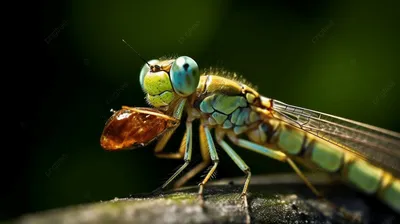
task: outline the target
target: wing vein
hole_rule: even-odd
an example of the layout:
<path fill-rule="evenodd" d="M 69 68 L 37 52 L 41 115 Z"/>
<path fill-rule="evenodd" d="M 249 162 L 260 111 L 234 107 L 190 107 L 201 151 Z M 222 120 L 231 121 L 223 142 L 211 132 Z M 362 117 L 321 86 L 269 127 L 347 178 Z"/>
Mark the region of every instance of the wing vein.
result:
<path fill-rule="evenodd" d="M 290 105 L 279 101 L 274 100 L 271 112 L 272 116 L 290 125 L 295 126 L 309 133 L 355 154 L 360 157 L 373 163 L 381 167 L 387 168 L 400 176 L 400 133 L 395 132 L 348 119 L 308 109 Z"/>

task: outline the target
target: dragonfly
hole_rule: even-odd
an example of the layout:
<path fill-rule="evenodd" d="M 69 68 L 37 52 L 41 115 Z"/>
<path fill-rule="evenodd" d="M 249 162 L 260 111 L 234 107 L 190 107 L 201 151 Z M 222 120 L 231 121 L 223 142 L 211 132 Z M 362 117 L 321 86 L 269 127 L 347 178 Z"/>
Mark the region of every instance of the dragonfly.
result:
<path fill-rule="evenodd" d="M 217 144 L 226 153 L 245 174 L 245 180 L 241 194 L 244 207 L 248 209 L 247 194 L 251 176 L 250 168 L 230 145 L 235 145 L 262 155 L 288 164 L 294 171 L 317 196 L 322 195 L 299 169 L 298 164 L 314 169 L 322 170 L 333 175 L 339 175 L 344 182 L 367 194 L 376 196 L 396 212 L 400 214 L 400 133 L 387 130 L 333 115 L 291 105 L 262 95 L 246 81 L 215 69 L 200 71 L 195 60 L 187 56 L 181 56 L 176 58 L 163 58 L 146 61 L 140 72 L 139 80 L 147 102 L 152 109 L 125 108 L 113 114 L 104 130 L 101 139 L 103 148 L 110 150 L 135 148 L 143 146 L 156 139 L 155 155 L 162 158 L 182 159 L 185 163 L 160 187 L 164 189 L 174 180 L 174 187 L 182 186 L 189 180 L 207 167 L 211 167 L 199 185 L 198 195 L 202 202 L 204 187 L 218 167 L 220 161 L 216 148 Z M 192 169 L 176 180 L 191 162 L 193 146 L 192 122 L 200 119 L 199 131 L 200 149 L 203 160 Z M 164 153 L 165 146 L 179 125 L 185 112 L 187 116 L 185 121 L 186 128 L 179 151 L 172 153 Z M 106 140 L 114 138 L 134 139 L 123 144 L 105 144 Z M 118 126 L 117 118 L 125 113 L 130 115 L 134 122 L 127 118 L 123 120 L 124 129 Z M 153 127 L 155 123 L 161 123 L 157 129 Z M 146 138 L 138 137 L 146 134 Z"/>

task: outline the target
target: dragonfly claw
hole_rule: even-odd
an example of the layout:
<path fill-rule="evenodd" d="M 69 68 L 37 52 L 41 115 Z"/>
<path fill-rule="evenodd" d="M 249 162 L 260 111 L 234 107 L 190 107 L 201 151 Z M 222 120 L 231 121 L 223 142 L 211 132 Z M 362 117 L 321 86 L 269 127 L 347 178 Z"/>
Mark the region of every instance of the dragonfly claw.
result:
<path fill-rule="evenodd" d="M 200 183 L 199 186 L 198 199 L 201 207 L 204 208 L 205 208 L 205 204 L 204 197 L 203 193 L 204 185 Z"/>
<path fill-rule="evenodd" d="M 162 187 L 158 187 L 158 188 L 152 191 L 151 194 L 151 195 L 155 195 L 153 196 L 158 195 L 159 195 L 163 192 L 163 188 Z"/>

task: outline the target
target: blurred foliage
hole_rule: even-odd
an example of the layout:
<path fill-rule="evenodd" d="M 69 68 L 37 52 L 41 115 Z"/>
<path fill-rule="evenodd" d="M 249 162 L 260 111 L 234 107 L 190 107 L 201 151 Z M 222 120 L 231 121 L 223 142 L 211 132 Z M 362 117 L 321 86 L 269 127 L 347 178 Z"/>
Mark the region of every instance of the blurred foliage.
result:
<path fill-rule="evenodd" d="M 292 104 L 356 120 L 400 132 L 399 106 L 400 80 L 398 73 L 399 34 L 393 31 L 398 23 L 394 18 L 396 7 L 379 6 L 343 1 L 324 3 L 317 1 L 277 1 L 260 3 L 256 1 L 159 1 L 75 1 L 61 2 L 48 1 L 43 3 L 41 32 L 42 38 L 46 38 L 66 21 L 67 23 L 49 43 L 43 42 L 43 57 L 39 79 L 47 81 L 31 92 L 35 98 L 35 114 L 29 119 L 20 118 L 21 129 L 32 139 L 24 153 L 30 156 L 20 180 L 10 195 L 16 195 L 26 189 L 26 207 L 11 203 L 6 217 L 79 203 L 111 199 L 115 197 L 125 197 L 135 193 L 151 191 L 160 186 L 182 162 L 154 158 L 152 151 L 154 145 L 132 151 L 106 152 L 99 146 L 99 139 L 105 120 L 111 115 L 110 108 L 119 109 L 121 105 L 147 106 L 137 78 L 143 62 L 121 41 L 122 37 L 146 58 L 150 59 L 168 55 L 188 55 L 195 59 L 201 67 L 217 66 L 241 74 L 249 81 L 256 84 L 261 94 Z M 255 173 L 281 172 L 291 170 L 286 165 L 238 148 L 237 153 L 242 156 Z M 218 170 L 218 177 L 239 176 L 243 174 L 225 154 L 221 153 L 222 161 Z M 167 148 L 172 151 L 177 149 L 183 132 L 181 127 Z M 195 162 L 200 160 L 199 152 L 195 150 Z M 196 177 L 193 182 L 198 182 L 201 177 Z"/>

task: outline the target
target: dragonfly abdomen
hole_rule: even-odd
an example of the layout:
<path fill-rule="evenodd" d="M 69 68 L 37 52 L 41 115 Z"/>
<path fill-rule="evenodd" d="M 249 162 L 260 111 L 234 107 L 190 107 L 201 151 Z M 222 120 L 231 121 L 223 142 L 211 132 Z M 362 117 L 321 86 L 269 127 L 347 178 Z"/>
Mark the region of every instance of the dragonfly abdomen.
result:
<path fill-rule="evenodd" d="M 208 75 L 200 77 L 200 83 L 191 101 L 193 108 L 198 111 L 204 124 L 211 127 L 216 127 L 224 129 L 228 132 L 233 131 L 235 135 L 246 134 L 251 141 L 258 144 L 268 146 L 274 150 L 278 150 L 292 157 L 300 159 L 311 167 L 317 167 L 329 173 L 341 175 L 345 181 L 349 182 L 358 189 L 368 194 L 376 194 L 383 201 L 395 210 L 400 212 L 400 180 L 389 172 L 366 161 L 350 151 L 298 128 L 285 123 L 271 115 L 269 111 L 271 109 L 272 101 L 266 98 L 262 99 L 256 91 L 242 83 L 217 76 Z"/>
<path fill-rule="evenodd" d="M 302 158 L 304 162 L 308 163 L 312 166 L 316 166 L 327 172 L 341 175 L 343 179 L 360 190 L 368 194 L 377 194 L 379 198 L 397 211 L 400 211 L 400 180 L 389 172 L 372 164 L 352 153 L 332 143 L 323 140 L 303 131 L 303 130 L 279 122 L 276 128 L 275 134 L 271 139 L 278 150 L 298 158 Z"/>

